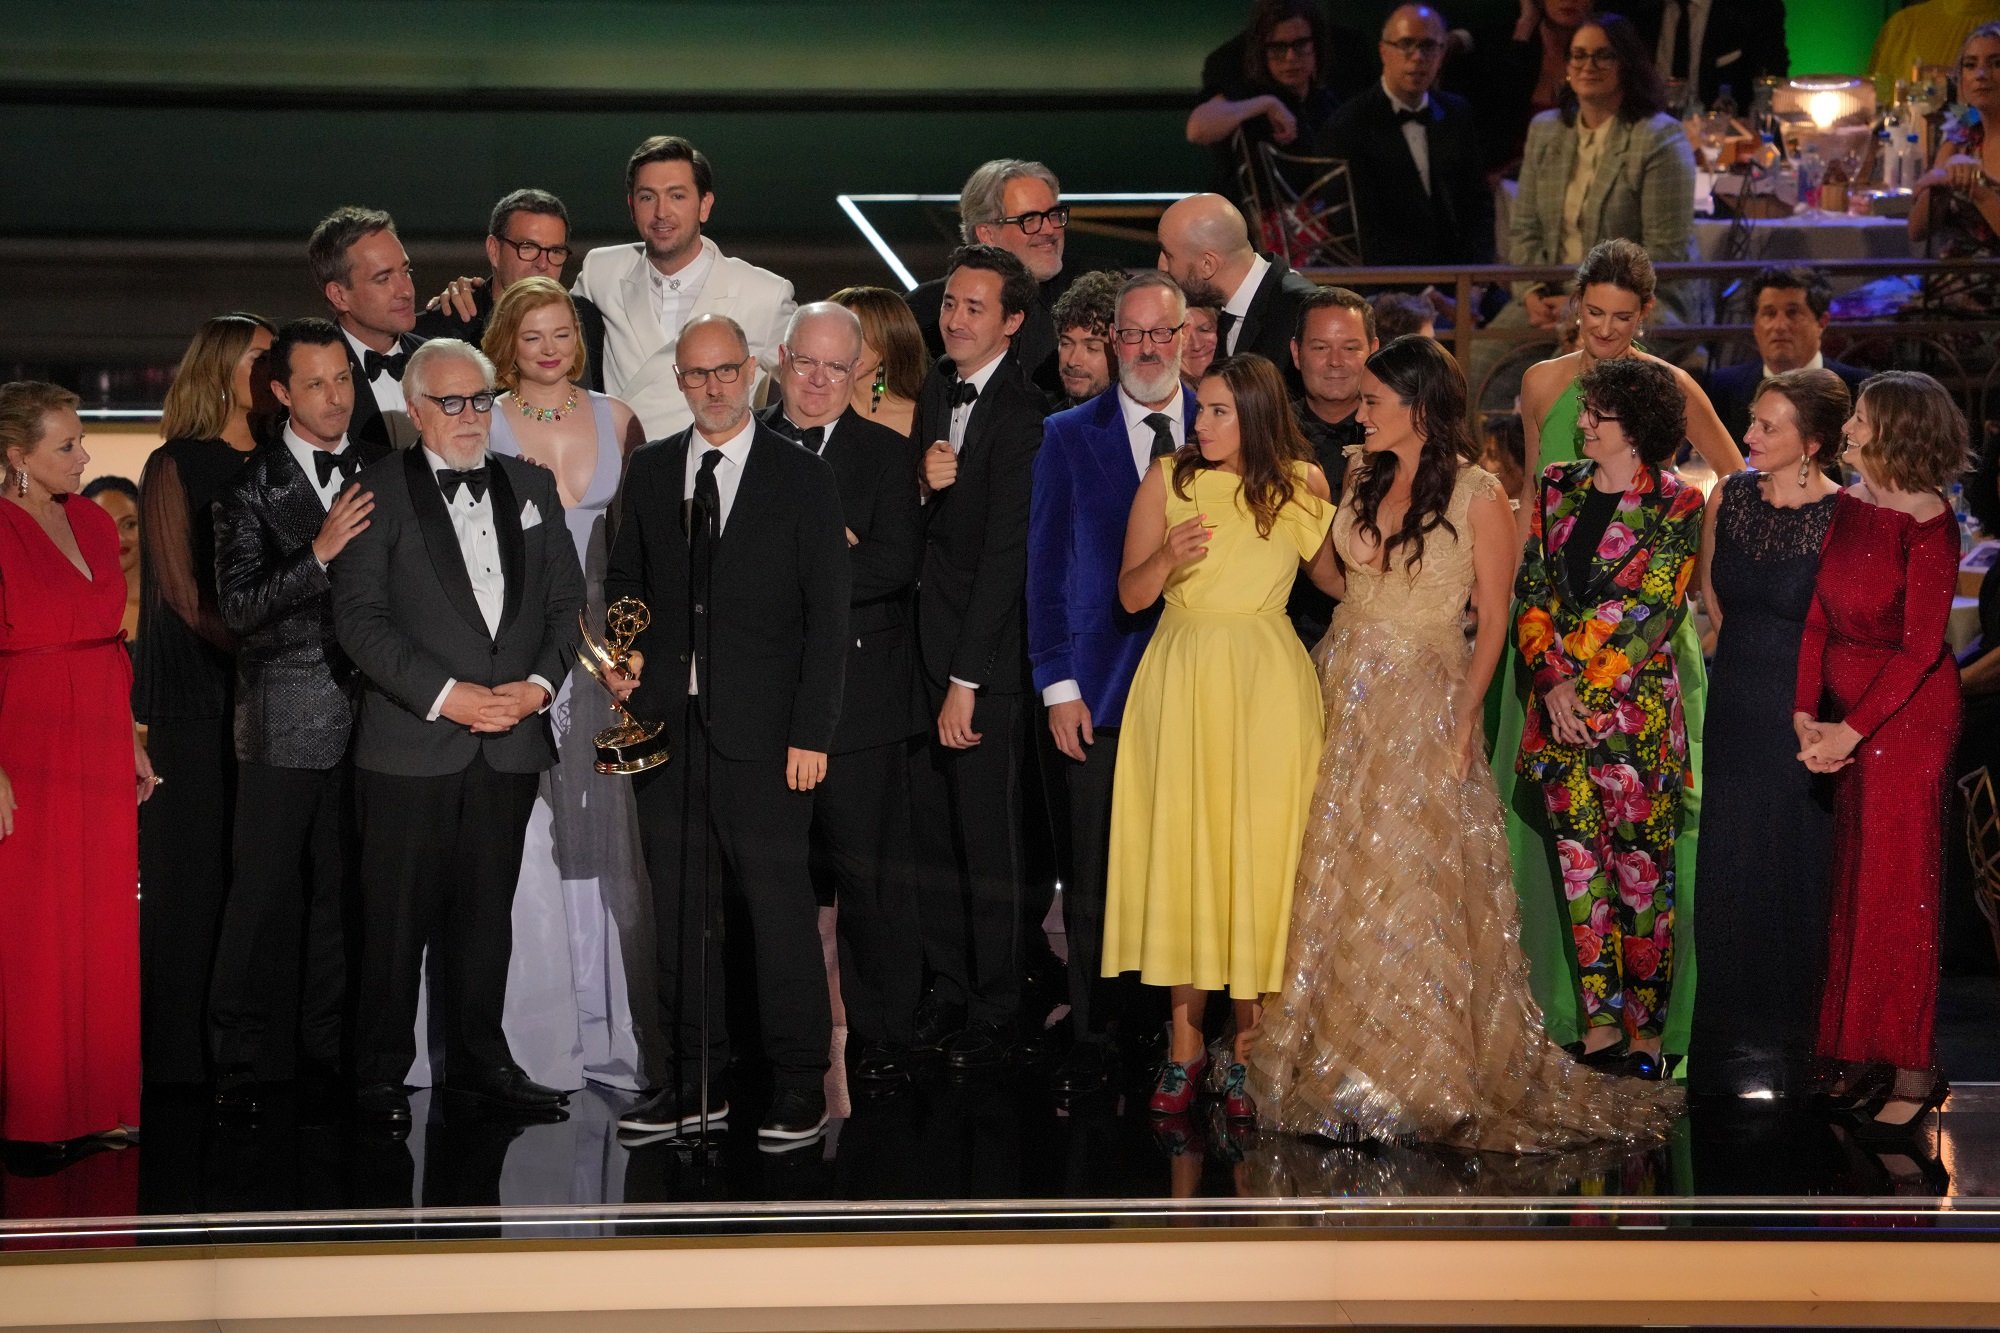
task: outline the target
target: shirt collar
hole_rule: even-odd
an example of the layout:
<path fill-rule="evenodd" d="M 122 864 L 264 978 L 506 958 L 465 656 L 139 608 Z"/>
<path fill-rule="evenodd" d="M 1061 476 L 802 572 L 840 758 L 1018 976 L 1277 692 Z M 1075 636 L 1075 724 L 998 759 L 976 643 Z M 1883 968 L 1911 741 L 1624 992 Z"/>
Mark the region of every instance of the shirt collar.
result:
<path fill-rule="evenodd" d="M 356 359 L 364 361 L 368 355 L 374 352 L 343 324 L 339 324 L 341 331 L 351 348 Z M 392 347 L 388 353 L 375 353 L 379 355 L 393 355 L 401 350 L 401 340 L 397 339 L 397 346 Z"/>
<path fill-rule="evenodd" d="M 976 392 L 982 394 L 998 368 L 1005 360 L 1008 352 L 1004 351 L 995 357 L 979 370 L 970 375 L 959 377 L 973 385 Z"/>
<path fill-rule="evenodd" d="M 846 414 L 844 409 L 841 415 L 819 427 L 822 431 L 822 448 L 830 440 L 835 428 Z M 794 432 L 802 432 L 810 428 L 801 426 L 789 416 L 789 412 L 781 406 L 779 410 L 780 417 Z"/>
<path fill-rule="evenodd" d="M 1176 391 L 1175 400 L 1168 407 L 1157 409 L 1150 408 L 1138 401 L 1121 384 L 1115 389 L 1126 428 L 1130 432 L 1139 428 L 1145 417 L 1157 411 L 1167 416 L 1176 424 L 1184 424 L 1185 414 L 1183 410 L 1184 400 L 1180 391 Z"/>
<path fill-rule="evenodd" d="M 690 432 L 691 455 L 698 461 L 706 449 L 715 448 L 721 452 L 725 461 L 740 469 L 745 464 L 757 424 L 754 414 L 749 414 L 737 433 L 719 445 L 712 445 L 697 429 Z"/>
<path fill-rule="evenodd" d="M 1269 261 L 1261 255 L 1255 255 L 1251 266 L 1243 280 L 1224 306 L 1225 310 L 1241 319 L 1248 311 L 1270 265 Z"/>
<path fill-rule="evenodd" d="M 1819 370 L 1824 368 L 1824 355 L 1822 351 L 1816 352 L 1812 360 L 1797 368 L 1801 370 Z M 1781 373 L 1770 367 L 1767 362 L 1762 367 L 1764 377 L 1769 378 Z"/>
<path fill-rule="evenodd" d="M 713 256 L 704 238 L 698 246 L 694 258 L 676 274 L 671 276 L 678 284 L 678 288 L 668 288 L 669 279 L 648 261 L 646 268 L 650 285 L 655 294 L 676 296 L 693 293 L 700 289 L 713 265 Z"/>
<path fill-rule="evenodd" d="M 315 452 L 322 452 L 318 447 L 308 442 L 296 432 L 288 421 L 282 432 L 283 440 L 302 467 L 309 467 L 309 461 Z M 328 452 L 334 456 L 339 456 L 345 453 L 350 446 L 350 441 L 344 433 L 336 447 Z"/>
<path fill-rule="evenodd" d="M 1431 100 L 1428 91 L 1423 94 L 1419 102 L 1413 105 L 1402 102 L 1388 87 L 1385 81 L 1381 84 L 1382 90 L 1393 108 L 1400 111 L 1411 112 L 1424 112 L 1429 106 Z"/>

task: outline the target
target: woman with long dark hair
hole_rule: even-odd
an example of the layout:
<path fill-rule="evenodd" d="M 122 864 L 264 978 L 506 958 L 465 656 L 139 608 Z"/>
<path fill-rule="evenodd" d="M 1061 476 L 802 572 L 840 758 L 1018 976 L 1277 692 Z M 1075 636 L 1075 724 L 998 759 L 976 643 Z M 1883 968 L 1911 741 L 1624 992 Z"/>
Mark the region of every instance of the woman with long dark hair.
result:
<path fill-rule="evenodd" d="M 229 885 L 236 761 L 232 736 L 235 640 L 220 617 L 211 508 L 260 442 L 256 418 L 269 398 L 268 376 L 260 366 L 276 335 L 269 320 L 237 312 L 205 320 L 186 351 L 167 394 L 160 426 L 166 442 L 148 458 L 141 479 L 141 611 L 133 705 L 163 779 L 158 798 L 148 803 L 140 818 L 142 1035 L 147 1082 L 196 1083 L 207 1078 L 206 1002 L 220 920 Z"/>
<path fill-rule="evenodd" d="M 1235 1119 L 1254 1115 L 1243 1089 L 1243 1061 L 1261 1018 L 1261 996 L 1279 988 L 1290 899 L 1320 730 L 1321 706 L 1307 657 L 1284 612 L 1299 565 L 1320 554 L 1332 511 L 1327 485 L 1290 413 L 1283 381 L 1267 358 L 1245 353 L 1216 363 L 1199 383 L 1193 441 L 1149 470 L 1132 504 L 1118 589 L 1121 605 L 1135 615 L 1165 596 L 1165 610 L 1135 673 L 1120 734 L 1113 804 L 1102 974 L 1137 970 L 1143 983 L 1171 988 L 1172 1042 L 1151 1103 L 1158 1114 L 1186 1111 L 1207 1058 L 1200 1018 L 1207 992 L 1226 990 L 1235 1002 L 1237 1034 L 1224 1108 Z"/>
<path fill-rule="evenodd" d="M 1328 716 L 1293 905 L 1282 992 L 1250 1057 L 1266 1125 L 1335 1139 L 1411 1137 L 1468 1148 L 1519 1151 L 1560 1147 L 1593 1139 L 1655 1137 L 1666 1129 L 1672 1095 L 1581 1070 L 1544 1035 L 1516 938 L 1516 910 L 1497 795 L 1485 758 L 1481 698 L 1505 647 L 1516 548 L 1514 521 L 1499 481 L 1481 467 L 1467 421 L 1465 380 L 1450 356 L 1432 340 L 1409 335 L 1368 359 L 1358 416 L 1367 436 L 1349 476 L 1323 565 L 1337 565 L 1341 602 L 1315 656 Z M 1469 648 L 1461 626 L 1468 597 L 1479 611 L 1477 637 Z"/>
<path fill-rule="evenodd" d="M 1819 1010 L 1817 1053 L 1851 1089 L 1873 1074 L 1889 1080 L 1884 1096 L 1857 1109 L 1855 1133 L 1866 1141 L 1912 1137 L 1948 1093 L 1934 1053 L 1945 783 L 1962 713 L 1956 666 L 1944 639 L 1960 560 L 1958 533 L 1942 489 L 1966 469 L 1968 424 L 1949 392 L 1929 375 L 1888 371 L 1865 381 L 1844 432 L 1847 458 L 1863 479 L 1840 495 L 1822 556 L 1800 651 L 1793 718 L 1802 762 L 1814 773 L 1837 773 L 1826 980 Z"/>
<path fill-rule="evenodd" d="M 1708 613 L 1716 632 L 1702 775 L 1709 799 L 1697 865 L 1704 898 L 1694 929 L 1702 977 L 1692 1016 L 1688 1086 L 1694 1096 L 1787 1099 L 1806 1091 L 1823 958 L 1815 943 L 1824 937 L 1832 821 L 1830 784 L 1796 762 L 1797 741 L 1788 722 L 1803 627 L 1840 487 L 1831 477 L 1851 399 L 1845 383 L 1829 369 L 1794 370 L 1766 379 L 1753 401 L 1745 442 L 1753 469 L 1722 480 L 1707 502 L 1700 569 Z"/>

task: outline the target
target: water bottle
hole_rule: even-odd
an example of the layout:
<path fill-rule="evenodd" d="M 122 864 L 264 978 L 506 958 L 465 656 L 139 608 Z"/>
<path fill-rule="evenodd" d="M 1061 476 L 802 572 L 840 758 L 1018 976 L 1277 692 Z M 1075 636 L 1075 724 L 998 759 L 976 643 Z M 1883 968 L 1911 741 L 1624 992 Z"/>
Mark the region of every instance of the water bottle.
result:
<path fill-rule="evenodd" d="M 1815 144 L 1808 142 L 1800 154 L 1798 170 L 1801 202 L 1816 210 L 1821 207 L 1821 188 L 1825 172 L 1825 165 Z"/>
<path fill-rule="evenodd" d="M 1914 189 L 1923 171 L 1922 151 L 1918 135 L 1910 132 L 1905 138 L 1903 151 L 1900 156 L 1901 176 L 1898 182 L 1898 188 L 1907 189 Z"/>

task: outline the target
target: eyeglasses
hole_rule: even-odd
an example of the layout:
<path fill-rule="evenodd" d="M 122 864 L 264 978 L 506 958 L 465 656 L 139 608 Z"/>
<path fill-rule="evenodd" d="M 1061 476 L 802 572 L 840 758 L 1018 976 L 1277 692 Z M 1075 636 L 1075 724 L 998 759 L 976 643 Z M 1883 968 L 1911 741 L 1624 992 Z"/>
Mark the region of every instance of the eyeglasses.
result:
<path fill-rule="evenodd" d="M 1579 418 L 1588 420 L 1592 427 L 1606 422 L 1618 423 L 1621 418 L 1586 404 L 1580 411 Z"/>
<path fill-rule="evenodd" d="M 689 368 L 675 367 L 675 373 L 680 386 L 685 389 L 695 389 L 704 386 L 712 375 L 719 384 L 730 384 L 736 382 L 751 358 L 747 357 L 736 363 L 707 368 Z"/>
<path fill-rule="evenodd" d="M 809 379 L 819 372 L 823 372 L 828 380 L 834 382 L 845 382 L 853 370 L 853 362 L 824 361 L 804 356 L 793 355 L 788 357 L 787 363 L 793 373 L 803 379 Z M 735 377 L 733 372 L 721 382 L 727 383 Z"/>
<path fill-rule="evenodd" d="M 469 395 L 432 395 L 427 393 L 422 396 L 436 404 L 445 415 L 454 417 L 462 414 L 469 404 L 477 414 L 486 414 L 490 412 L 497 396 L 496 391 L 488 390 Z"/>
<path fill-rule="evenodd" d="M 1406 38 L 1393 41 L 1383 39 L 1381 44 L 1399 51 L 1403 56 L 1411 58 L 1431 59 L 1439 55 L 1445 49 L 1445 43 L 1435 39 L 1422 39 Z"/>
<path fill-rule="evenodd" d="M 1134 346 L 1148 340 L 1156 344 L 1165 345 L 1171 343 L 1176 335 L 1186 326 L 1185 322 L 1171 327 L 1139 328 L 1116 328 L 1114 333 L 1119 342 L 1129 346 Z"/>
<path fill-rule="evenodd" d="M 1056 230 L 1066 229 L 1069 224 L 1071 209 L 1067 206 L 1057 206 L 1046 210 L 996 218 L 993 225 L 1016 225 L 1026 234 L 1038 234 L 1045 224 Z"/>
<path fill-rule="evenodd" d="M 1315 46 L 1314 39 L 1309 36 L 1289 41 L 1272 41 L 1264 44 L 1264 52 L 1268 58 L 1305 57 L 1312 54 Z"/>
<path fill-rule="evenodd" d="M 495 239 L 512 248 L 523 262 L 534 263 L 546 254 L 551 264 L 560 267 L 566 263 L 572 251 L 567 245 L 555 246 L 545 246 L 531 240 L 518 240 L 497 235 Z"/>
<path fill-rule="evenodd" d="M 1619 57 L 1612 48 L 1607 47 L 1594 50 L 1588 50 L 1581 48 L 1572 48 L 1568 54 L 1568 65 L 1575 68 L 1590 66 L 1600 68 L 1614 68 L 1619 62 Z"/>

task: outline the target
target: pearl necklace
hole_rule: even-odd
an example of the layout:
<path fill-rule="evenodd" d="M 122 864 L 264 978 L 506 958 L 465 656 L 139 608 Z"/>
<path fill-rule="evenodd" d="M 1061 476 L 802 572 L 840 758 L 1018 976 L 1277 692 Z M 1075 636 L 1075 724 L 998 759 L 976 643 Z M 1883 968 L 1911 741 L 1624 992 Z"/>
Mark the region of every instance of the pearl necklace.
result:
<path fill-rule="evenodd" d="M 560 422 L 573 412 L 578 403 L 578 395 L 573 385 L 562 407 L 556 408 L 545 408 L 533 405 L 517 393 L 517 399 L 522 417 L 535 421 L 546 423 Z"/>

